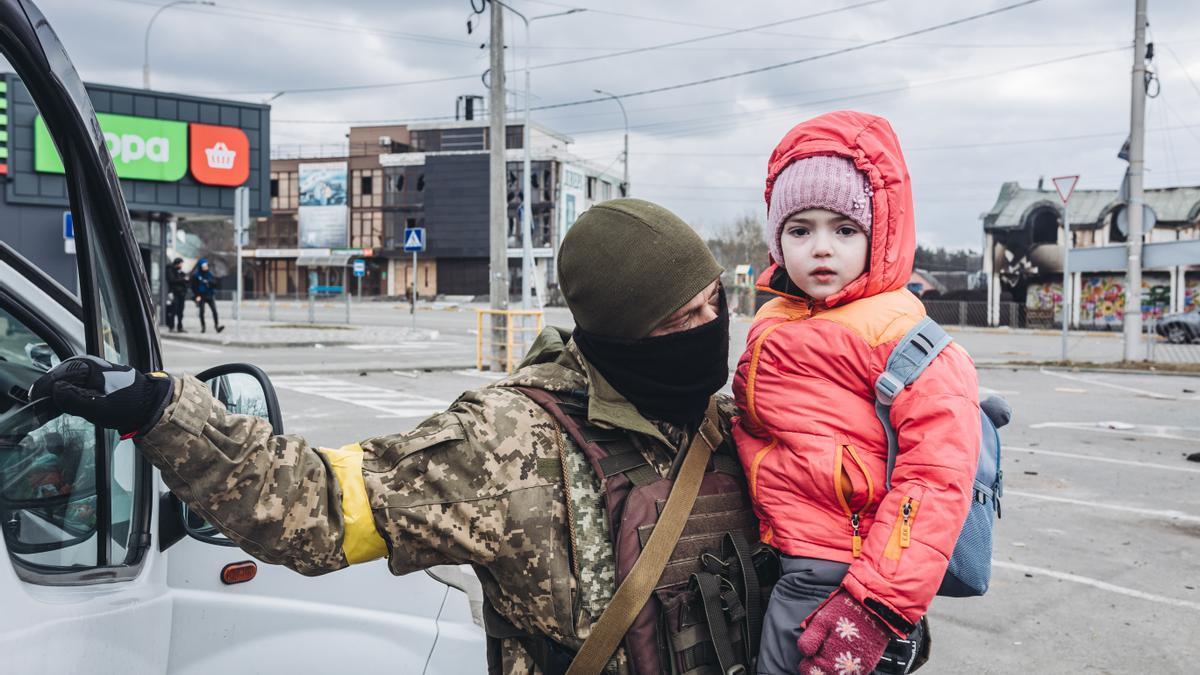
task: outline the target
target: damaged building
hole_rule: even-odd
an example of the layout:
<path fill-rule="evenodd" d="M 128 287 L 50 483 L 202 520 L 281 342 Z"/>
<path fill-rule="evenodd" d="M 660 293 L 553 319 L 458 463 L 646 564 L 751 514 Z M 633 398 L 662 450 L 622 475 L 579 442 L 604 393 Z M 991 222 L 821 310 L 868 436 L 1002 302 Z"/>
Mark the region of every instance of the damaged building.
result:
<path fill-rule="evenodd" d="M 990 325 L 1062 325 L 1064 249 L 1067 240 L 1063 227 L 1063 205 L 1055 190 L 1039 181 L 1037 188 L 1023 188 L 1016 182 L 1004 182 L 994 207 L 982 215 L 984 234 L 984 271 L 988 281 L 988 313 Z M 1120 328 L 1125 310 L 1125 258 L 1116 247 L 1125 248 L 1128 227 L 1125 201 L 1118 190 L 1075 190 L 1070 199 L 1070 247 L 1081 251 L 1072 254 L 1070 324 L 1080 328 Z M 1146 320 L 1168 313 L 1189 310 L 1200 305 L 1200 186 L 1145 189 L 1145 242 L 1149 251 L 1156 243 L 1195 242 L 1196 246 L 1171 246 L 1170 255 L 1144 255 L 1141 310 Z M 1084 255 L 1102 250 L 1109 255 Z"/>

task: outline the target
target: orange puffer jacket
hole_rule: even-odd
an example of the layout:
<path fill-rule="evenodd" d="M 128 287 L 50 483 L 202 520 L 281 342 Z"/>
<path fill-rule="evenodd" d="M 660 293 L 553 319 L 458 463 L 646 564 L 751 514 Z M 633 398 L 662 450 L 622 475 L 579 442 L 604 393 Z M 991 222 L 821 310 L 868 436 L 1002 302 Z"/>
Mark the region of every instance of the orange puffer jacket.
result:
<path fill-rule="evenodd" d="M 968 354 L 954 343 L 940 354 L 914 384 L 897 395 L 890 415 L 898 432 L 899 450 L 890 492 L 884 487 L 888 441 L 875 413 L 875 383 L 897 341 L 926 314 L 920 301 L 905 288 L 914 264 L 915 228 L 909 178 L 895 133 L 884 119 L 860 113 L 839 111 L 796 126 L 772 153 L 767 180 L 767 203 L 775 178 L 791 161 L 812 155 L 835 154 L 851 158 L 869 177 L 874 192 L 872 240 L 868 272 L 819 305 L 795 293 L 782 266 L 771 265 L 759 280 L 760 288 L 779 295 L 758 312 L 735 376 L 734 393 L 742 413 L 734 432 L 760 520 L 762 539 L 786 554 L 845 562 L 851 566 L 841 586 L 903 636 L 925 613 L 940 584 L 969 507 L 981 433 L 976 372 Z"/>

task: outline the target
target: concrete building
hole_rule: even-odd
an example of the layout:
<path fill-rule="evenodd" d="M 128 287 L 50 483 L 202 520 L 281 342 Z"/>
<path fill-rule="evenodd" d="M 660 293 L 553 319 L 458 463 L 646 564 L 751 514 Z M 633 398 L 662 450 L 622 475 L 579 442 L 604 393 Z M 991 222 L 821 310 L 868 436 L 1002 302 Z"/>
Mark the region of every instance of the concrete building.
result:
<path fill-rule="evenodd" d="M 469 120 L 450 123 L 351 127 L 347 143 L 320 151 L 317 147 L 275 148 L 270 171 L 271 216 L 259 222 L 254 239 L 253 288 L 282 295 L 306 295 L 310 290 L 340 292 L 348 280 L 350 292 L 359 292 L 350 267 L 352 260 L 363 259 L 367 270 L 361 279 L 363 296 L 406 296 L 412 284 L 412 254 L 403 252 L 405 228 L 425 228 L 428 248 L 416 258 L 417 293 L 421 298 L 442 295 L 475 296 L 488 294 L 489 244 L 489 130 L 485 121 Z M 559 243 L 577 216 L 594 203 L 619 196 L 619 179 L 570 154 L 568 147 L 572 139 L 537 125 L 531 125 L 531 229 L 536 284 L 545 299 L 556 295 L 555 261 Z M 522 193 L 522 125 L 510 124 L 507 129 L 508 248 L 513 297 L 519 297 L 521 270 L 520 210 L 526 202 Z M 331 170 L 344 182 L 344 201 L 328 229 L 313 226 L 307 212 L 312 209 L 310 173 Z M 343 190 L 322 188 L 332 194 Z"/>
<path fill-rule="evenodd" d="M 234 249 L 232 221 L 235 187 L 246 186 L 250 191 L 250 215 L 266 217 L 270 212 L 268 190 L 269 106 L 96 84 L 86 85 L 114 163 L 153 295 L 160 307 L 165 305 L 164 271 L 170 259 L 182 257 L 188 270 L 201 256 L 211 259 L 215 275 L 228 278 L 225 289 L 233 287 Z M 70 290 L 78 288 L 74 244 L 69 228 L 68 176 L 29 92 L 15 74 L 0 75 L 0 177 L 4 184 L 0 215 L 0 238 Z"/>
<path fill-rule="evenodd" d="M 1026 311 L 1026 325 L 1061 325 L 1064 246 L 1068 240 L 1063 227 L 1063 205 L 1054 189 L 1043 185 L 1030 189 L 1011 181 L 1002 185 L 994 207 L 982 215 L 984 234 L 984 269 L 989 281 L 990 316 L 996 324 L 1001 298 L 1008 296 Z M 1071 279 L 1074 300 L 1070 309 L 1071 325 L 1086 328 L 1120 328 L 1124 315 L 1124 258 L 1120 253 L 1126 241 L 1125 202 L 1117 190 L 1076 190 L 1070 198 L 1070 246 L 1074 249 Z M 1142 312 L 1146 320 L 1165 313 L 1189 310 L 1200 305 L 1200 187 L 1175 187 L 1145 190 L 1147 212 L 1143 274 Z M 1158 247 L 1160 255 L 1154 255 L 1155 244 L 1194 242 L 1185 246 Z M 1109 256 L 1090 255 L 1103 251 Z"/>

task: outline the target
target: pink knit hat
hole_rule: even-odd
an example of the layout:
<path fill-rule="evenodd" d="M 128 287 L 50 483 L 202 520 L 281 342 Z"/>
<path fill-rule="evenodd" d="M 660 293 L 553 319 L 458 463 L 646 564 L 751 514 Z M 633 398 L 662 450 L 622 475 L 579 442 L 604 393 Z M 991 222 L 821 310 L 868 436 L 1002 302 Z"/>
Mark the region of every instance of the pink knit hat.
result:
<path fill-rule="evenodd" d="M 787 166 L 778 176 L 774 184 L 769 205 L 765 233 L 773 260 L 782 265 L 781 235 L 784 222 L 795 213 L 812 208 L 821 208 L 843 214 L 862 227 L 869 239 L 872 226 L 872 192 L 867 175 L 858 170 L 851 159 L 835 155 L 819 155 L 800 159 Z"/>

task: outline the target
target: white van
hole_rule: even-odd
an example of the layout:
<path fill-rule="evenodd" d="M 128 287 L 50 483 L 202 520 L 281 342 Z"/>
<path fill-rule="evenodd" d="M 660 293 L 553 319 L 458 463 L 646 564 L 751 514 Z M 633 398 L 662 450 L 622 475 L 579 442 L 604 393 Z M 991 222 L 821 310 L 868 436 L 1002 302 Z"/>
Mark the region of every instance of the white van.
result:
<path fill-rule="evenodd" d="M 0 527 L 8 560 L 0 560 L 0 673 L 312 673 L 363 672 L 380 668 L 399 673 L 466 673 L 486 670 L 480 587 L 469 568 L 447 567 L 401 577 L 391 577 L 383 560 L 311 579 L 281 567 L 256 563 L 179 504 L 131 443 L 76 417 L 63 416 L 27 400 L 26 392 L 39 375 L 72 354 L 94 354 L 148 371 L 163 368 L 151 301 L 121 190 L 85 89 L 58 39 L 36 6 L 27 0 L 0 0 L 0 49 L 26 85 L 63 158 L 77 242 L 79 296 L 64 289 L 4 243 L 5 225 L 0 211 Z M 232 410 L 266 416 L 281 434 L 283 426 L 275 394 L 265 374 L 252 366 L 232 363 L 201 375 Z"/>

